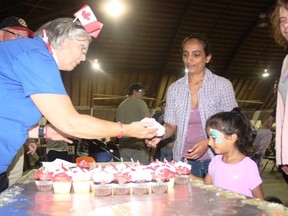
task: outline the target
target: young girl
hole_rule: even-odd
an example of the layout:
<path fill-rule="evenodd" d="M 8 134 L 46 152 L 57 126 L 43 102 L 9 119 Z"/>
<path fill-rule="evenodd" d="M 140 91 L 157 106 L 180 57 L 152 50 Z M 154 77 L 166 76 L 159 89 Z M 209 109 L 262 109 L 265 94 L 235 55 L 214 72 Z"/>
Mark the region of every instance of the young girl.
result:
<path fill-rule="evenodd" d="M 232 111 L 219 113 L 212 116 L 207 120 L 206 126 L 206 130 L 209 137 L 209 145 L 214 151 L 216 155 L 209 164 L 208 173 L 204 179 L 191 175 L 191 178 L 203 180 L 205 184 L 212 184 L 221 188 L 239 193 L 251 197 L 264 199 L 264 194 L 261 186 L 262 182 L 257 165 L 253 160 L 248 157 L 247 149 L 252 146 L 255 134 L 255 132 L 252 128 L 249 121 L 239 108 L 234 108 Z"/>

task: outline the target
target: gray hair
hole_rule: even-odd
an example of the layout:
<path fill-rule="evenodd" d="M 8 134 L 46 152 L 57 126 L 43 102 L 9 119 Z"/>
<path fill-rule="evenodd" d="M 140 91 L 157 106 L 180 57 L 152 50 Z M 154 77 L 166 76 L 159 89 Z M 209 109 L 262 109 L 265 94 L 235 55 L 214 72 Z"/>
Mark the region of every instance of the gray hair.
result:
<path fill-rule="evenodd" d="M 43 32 L 44 28 L 48 37 L 48 39 L 51 44 L 53 48 L 60 49 L 63 41 L 67 38 L 77 41 L 81 40 L 85 40 L 91 41 L 91 37 L 78 20 L 75 20 L 71 18 L 58 18 L 56 19 L 48 22 L 42 25 L 33 35 L 43 37 Z"/>

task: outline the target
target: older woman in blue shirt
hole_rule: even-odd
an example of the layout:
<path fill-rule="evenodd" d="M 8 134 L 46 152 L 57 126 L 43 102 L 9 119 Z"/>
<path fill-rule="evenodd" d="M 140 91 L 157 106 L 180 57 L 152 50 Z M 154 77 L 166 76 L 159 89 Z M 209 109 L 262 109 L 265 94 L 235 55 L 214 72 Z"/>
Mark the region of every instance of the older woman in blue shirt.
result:
<path fill-rule="evenodd" d="M 0 167 L 0 193 L 7 185 L 6 170 L 18 150 L 25 142 L 27 138 L 35 138 L 42 137 L 48 139 L 62 139 L 70 141 L 64 137 L 69 136 L 90 139 L 95 139 L 98 137 L 129 136 L 141 138 L 150 138 L 156 135 L 156 129 L 151 129 L 152 123 L 136 122 L 129 124 L 116 123 L 98 119 L 88 115 L 79 114 L 75 109 L 70 99 L 65 90 L 61 77 L 60 70 L 67 71 L 71 71 L 82 61 L 86 61 L 86 56 L 91 38 L 79 21 L 71 18 L 58 18 L 47 23 L 42 26 L 36 31 L 34 39 L 26 38 L 2 42 L 0 44 L 0 97 L 1 101 L 0 112 L 0 123 L 2 127 L 0 131 L 0 150 L 1 154 Z M 52 125 L 40 126 L 35 126 L 43 115 Z"/>

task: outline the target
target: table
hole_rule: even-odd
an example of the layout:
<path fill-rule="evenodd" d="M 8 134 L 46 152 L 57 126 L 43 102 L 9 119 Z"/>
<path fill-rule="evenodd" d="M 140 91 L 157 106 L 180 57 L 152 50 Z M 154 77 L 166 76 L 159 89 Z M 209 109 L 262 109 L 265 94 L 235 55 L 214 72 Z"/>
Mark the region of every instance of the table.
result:
<path fill-rule="evenodd" d="M 225 191 L 211 185 L 207 186 L 202 183 L 191 180 L 187 185 L 177 185 L 169 187 L 168 192 L 163 194 L 129 195 L 117 195 L 105 197 L 96 197 L 93 193 L 85 194 L 77 194 L 57 195 L 52 192 L 37 192 L 33 177 L 35 170 L 31 170 L 17 183 L 0 194 L 0 215 L 51 215 L 55 216 L 62 215 L 82 215 L 103 215 L 107 216 L 114 215 L 120 216 L 135 215 L 140 216 L 161 215 L 170 216 L 170 215 L 179 216 L 187 215 L 204 216 L 242 215 L 249 216 L 283 216 L 288 215 L 288 210 L 284 206 L 255 199 L 248 199 L 241 195 L 234 193 Z"/>

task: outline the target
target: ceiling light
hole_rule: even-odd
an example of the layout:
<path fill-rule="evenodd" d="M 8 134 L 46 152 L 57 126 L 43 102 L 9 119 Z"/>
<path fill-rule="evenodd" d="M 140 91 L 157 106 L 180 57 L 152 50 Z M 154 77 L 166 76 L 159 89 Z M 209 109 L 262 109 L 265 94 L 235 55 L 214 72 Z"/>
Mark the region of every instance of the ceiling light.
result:
<path fill-rule="evenodd" d="M 96 70 L 100 69 L 100 65 L 98 61 L 98 59 L 95 59 L 92 64 L 92 67 Z"/>
<path fill-rule="evenodd" d="M 267 69 L 265 69 L 263 74 L 262 75 L 263 77 L 267 77 L 271 74 L 269 74 Z"/>
<path fill-rule="evenodd" d="M 268 23 L 264 21 L 260 22 L 259 23 L 257 26 L 261 28 L 267 27 L 268 25 Z"/>
<path fill-rule="evenodd" d="M 268 26 L 268 22 L 266 18 L 267 17 L 266 13 L 261 13 L 258 15 L 259 21 L 257 25 L 258 27 L 263 28 Z"/>
<path fill-rule="evenodd" d="M 118 1 L 120 0 L 111 0 L 106 6 L 106 12 L 110 15 L 115 17 L 120 15 L 121 13 L 122 15 L 123 9 L 124 9 L 122 4 Z"/>

